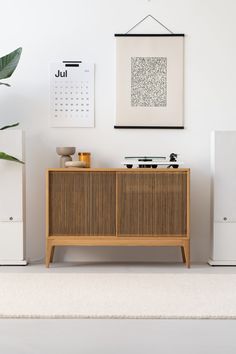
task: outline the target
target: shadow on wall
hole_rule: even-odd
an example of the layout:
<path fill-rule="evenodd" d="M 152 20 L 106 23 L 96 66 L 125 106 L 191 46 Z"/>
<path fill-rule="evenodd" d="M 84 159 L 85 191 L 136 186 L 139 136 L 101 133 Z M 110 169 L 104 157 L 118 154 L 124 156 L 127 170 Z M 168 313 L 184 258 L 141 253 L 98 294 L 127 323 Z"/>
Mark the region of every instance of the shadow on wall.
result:
<path fill-rule="evenodd" d="M 190 179 L 191 181 L 190 206 L 190 229 L 191 247 L 192 261 L 199 262 L 207 262 L 210 255 L 210 221 L 211 223 L 210 214 L 210 171 L 208 166 L 204 169 L 200 161 L 198 162 L 201 168 L 192 170 Z"/>

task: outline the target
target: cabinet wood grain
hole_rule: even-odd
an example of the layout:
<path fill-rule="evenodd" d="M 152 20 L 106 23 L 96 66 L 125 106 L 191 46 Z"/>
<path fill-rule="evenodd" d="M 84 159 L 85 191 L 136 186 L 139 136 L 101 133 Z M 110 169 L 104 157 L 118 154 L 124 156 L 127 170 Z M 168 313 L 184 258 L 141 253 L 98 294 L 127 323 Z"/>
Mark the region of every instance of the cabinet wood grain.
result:
<path fill-rule="evenodd" d="M 166 235 L 187 235 L 187 225 L 186 221 L 187 215 L 187 174 L 165 173 L 130 173 L 117 173 L 118 185 L 118 235 L 138 235 L 142 236 L 159 235 L 165 236 Z"/>
<path fill-rule="evenodd" d="M 49 176 L 49 230 L 50 235 L 69 235 L 85 235 L 89 236 L 96 235 L 116 235 L 116 173 L 92 172 L 83 172 L 79 173 L 73 172 L 69 173 L 65 172 L 52 172 Z"/>

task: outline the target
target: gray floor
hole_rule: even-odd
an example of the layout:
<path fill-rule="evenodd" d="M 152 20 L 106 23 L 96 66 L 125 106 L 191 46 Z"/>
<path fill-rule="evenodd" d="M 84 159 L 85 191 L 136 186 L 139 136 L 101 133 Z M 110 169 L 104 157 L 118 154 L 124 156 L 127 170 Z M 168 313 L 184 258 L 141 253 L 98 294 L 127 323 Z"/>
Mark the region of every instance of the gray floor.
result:
<path fill-rule="evenodd" d="M 207 353 L 222 354 L 236 354 L 236 322 L 231 320 L 220 320 L 216 321 L 210 320 L 96 320 L 0 320 L 0 353 L 3 354 L 55 354 L 87 354 L 91 353 L 98 354 L 129 354 L 133 353 L 137 354 L 142 353 L 179 354 L 203 354 Z"/>
<path fill-rule="evenodd" d="M 142 353 L 179 354 L 203 354 L 207 353 L 222 354 L 236 354 L 236 320 L 94 320 L 20 320 L 0 320 L 0 354 L 37 354 L 41 353 L 70 354 L 78 353 L 85 354 L 93 353 L 100 354 Z M 121 273 L 131 272 L 138 273 L 174 273 L 228 273 L 236 273 L 236 267 L 210 267 L 206 265 L 193 265 L 191 269 L 187 269 L 181 264 L 98 264 L 81 264 L 53 264 L 51 268 L 47 269 L 41 264 L 36 264 L 25 267 L 0 267 L 0 272 L 41 272 L 45 273 L 49 272 L 62 273 L 60 272 Z"/>

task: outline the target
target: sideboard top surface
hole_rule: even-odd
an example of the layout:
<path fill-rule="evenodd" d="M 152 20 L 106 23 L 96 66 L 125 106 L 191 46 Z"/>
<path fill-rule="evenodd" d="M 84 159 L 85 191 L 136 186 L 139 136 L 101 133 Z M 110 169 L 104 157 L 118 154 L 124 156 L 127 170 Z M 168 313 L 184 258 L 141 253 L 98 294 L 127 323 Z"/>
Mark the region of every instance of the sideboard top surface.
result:
<path fill-rule="evenodd" d="M 131 168 L 133 169 L 127 168 L 50 168 L 46 170 L 49 172 L 57 172 L 55 171 L 62 172 L 128 172 L 126 173 L 138 172 L 142 173 L 143 172 L 157 173 L 160 172 L 177 173 L 190 172 L 190 168 L 154 168 L 156 169 L 150 168 Z"/>

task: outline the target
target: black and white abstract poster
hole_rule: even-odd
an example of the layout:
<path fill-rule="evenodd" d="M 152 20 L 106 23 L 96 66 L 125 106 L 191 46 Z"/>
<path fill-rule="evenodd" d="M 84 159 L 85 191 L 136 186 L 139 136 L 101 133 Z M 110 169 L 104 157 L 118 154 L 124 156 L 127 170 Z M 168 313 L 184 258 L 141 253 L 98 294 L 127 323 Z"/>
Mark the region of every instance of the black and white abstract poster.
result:
<path fill-rule="evenodd" d="M 167 57 L 131 57 L 131 106 L 143 106 L 150 107 L 154 106 L 158 107 L 165 107 L 167 104 Z"/>
<path fill-rule="evenodd" d="M 116 121 L 115 128 L 183 128 L 183 53 L 184 35 L 132 35 L 116 35 Z"/>

